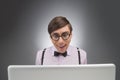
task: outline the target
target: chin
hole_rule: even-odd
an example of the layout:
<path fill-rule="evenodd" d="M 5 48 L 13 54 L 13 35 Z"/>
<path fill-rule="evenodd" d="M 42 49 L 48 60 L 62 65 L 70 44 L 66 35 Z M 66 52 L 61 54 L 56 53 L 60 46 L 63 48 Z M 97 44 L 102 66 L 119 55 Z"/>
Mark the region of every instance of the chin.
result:
<path fill-rule="evenodd" d="M 60 53 L 64 53 L 66 50 L 59 50 Z"/>
<path fill-rule="evenodd" d="M 64 49 L 58 48 L 57 47 L 58 52 L 63 53 L 67 50 L 66 46 Z"/>
<path fill-rule="evenodd" d="M 64 53 L 66 51 L 62 51 L 59 53 Z"/>

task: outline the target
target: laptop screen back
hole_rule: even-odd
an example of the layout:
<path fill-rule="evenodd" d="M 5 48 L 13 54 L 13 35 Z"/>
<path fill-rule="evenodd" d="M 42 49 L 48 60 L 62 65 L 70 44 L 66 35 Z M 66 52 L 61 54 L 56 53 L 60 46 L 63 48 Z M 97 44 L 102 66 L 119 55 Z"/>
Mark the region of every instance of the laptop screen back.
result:
<path fill-rule="evenodd" d="M 115 80 L 115 65 L 113 64 L 89 64 L 85 65 L 42 65 L 44 66 L 38 65 L 10 65 L 8 68 L 8 80 Z"/>

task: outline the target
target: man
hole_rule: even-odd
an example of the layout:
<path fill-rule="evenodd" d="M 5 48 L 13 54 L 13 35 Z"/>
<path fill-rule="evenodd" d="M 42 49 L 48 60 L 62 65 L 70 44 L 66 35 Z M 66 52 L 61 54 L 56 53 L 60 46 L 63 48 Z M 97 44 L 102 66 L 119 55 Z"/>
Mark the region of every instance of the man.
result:
<path fill-rule="evenodd" d="M 48 30 L 51 40 L 54 45 L 55 46 L 52 46 L 48 48 L 46 48 L 43 50 L 38 51 L 36 59 L 36 65 L 70 65 L 85 64 L 87 63 L 86 52 L 84 50 L 74 47 L 70 45 L 69 45 L 71 41 L 72 35 L 72 27 L 70 23 L 66 18 L 61 16 L 56 16 L 58 17 L 53 18 L 49 24 L 48 26 Z"/>

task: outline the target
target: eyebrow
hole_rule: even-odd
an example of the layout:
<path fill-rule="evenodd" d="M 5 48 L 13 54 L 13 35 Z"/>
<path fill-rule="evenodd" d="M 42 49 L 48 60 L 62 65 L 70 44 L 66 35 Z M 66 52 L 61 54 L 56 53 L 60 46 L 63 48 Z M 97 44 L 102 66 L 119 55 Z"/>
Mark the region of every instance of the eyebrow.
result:
<path fill-rule="evenodd" d="M 61 32 L 64 33 L 66 32 L 71 33 L 69 31 L 63 31 L 65 32 Z M 56 32 L 54 33 L 52 34 L 60 34 Z"/>

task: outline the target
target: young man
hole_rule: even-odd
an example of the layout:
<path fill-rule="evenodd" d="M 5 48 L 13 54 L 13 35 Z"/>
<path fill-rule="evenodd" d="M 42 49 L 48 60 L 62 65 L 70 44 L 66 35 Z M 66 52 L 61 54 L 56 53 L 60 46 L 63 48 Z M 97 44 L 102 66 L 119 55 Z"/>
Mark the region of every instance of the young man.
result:
<path fill-rule="evenodd" d="M 49 24 L 48 26 L 48 30 L 51 40 L 54 45 L 55 46 L 52 46 L 48 48 L 46 48 L 43 50 L 38 51 L 36 58 L 36 65 L 73 65 L 82 64 L 86 64 L 87 62 L 86 52 L 84 50 L 74 47 L 70 45 L 69 45 L 71 41 L 72 35 L 72 27 L 70 23 L 66 18 L 61 16 L 56 16 L 58 17 L 53 18 Z"/>

